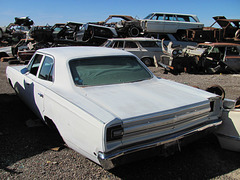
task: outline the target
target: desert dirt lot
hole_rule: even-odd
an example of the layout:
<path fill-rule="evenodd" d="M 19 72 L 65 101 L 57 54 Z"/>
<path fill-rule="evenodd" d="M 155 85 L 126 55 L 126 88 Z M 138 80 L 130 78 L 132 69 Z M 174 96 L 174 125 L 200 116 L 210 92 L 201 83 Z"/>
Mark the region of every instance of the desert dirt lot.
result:
<path fill-rule="evenodd" d="M 199 179 L 240 179 L 240 153 L 233 152 L 221 149 L 214 135 L 210 135 L 191 144 L 183 148 L 181 152 L 168 157 L 156 157 L 132 163 L 107 171 L 74 151 L 64 146 L 57 133 L 51 131 L 37 119 L 33 113 L 24 105 L 16 95 L 7 82 L 5 74 L 5 69 L 8 64 L 5 62 L 0 62 L 0 179 L 105 179 Z M 163 74 L 163 69 L 153 67 L 149 69 L 157 75 L 157 76 L 205 89 L 211 85 L 217 84 L 222 86 L 225 89 L 227 98 L 235 99 L 240 96 L 240 75 L 193 75 L 184 73 L 177 76 L 170 74 Z M 60 150 L 54 150 L 55 147 L 61 147 Z"/>

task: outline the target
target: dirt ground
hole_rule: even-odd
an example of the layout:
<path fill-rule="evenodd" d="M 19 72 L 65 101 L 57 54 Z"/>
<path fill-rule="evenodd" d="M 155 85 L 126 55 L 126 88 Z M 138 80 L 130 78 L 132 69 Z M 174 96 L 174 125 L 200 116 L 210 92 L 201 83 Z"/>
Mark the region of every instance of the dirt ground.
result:
<path fill-rule="evenodd" d="M 214 135 L 210 135 L 191 144 L 183 148 L 181 152 L 168 157 L 156 157 L 132 163 L 107 171 L 74 151 L 64 146 L 62 141 L 56 133 L 50 130 L 38 120 L 35 116 L 18 98 L 7 82 L 5 74 L 5 69 L 8 64 L 5 62 L 0 62 L 0 179 L 100 179 L 104 180 L 111 179 L 225 179 L 240 179 L 240 154 L 238 153 L 221 149 Z M 227 98 L 235 99 L 240 96 L 240 75 L 200 75 L 182 74 L 177 76 L 170 74 L 163 74 L 163 69 L 152 67 L 151 70 L 156 75 L 163 78 L 205 89 L 210 86 L 216 84 L 220 85 L 225 89 Z M 60 147 L 60 150 L 54 150 L 55 147 Z"/>

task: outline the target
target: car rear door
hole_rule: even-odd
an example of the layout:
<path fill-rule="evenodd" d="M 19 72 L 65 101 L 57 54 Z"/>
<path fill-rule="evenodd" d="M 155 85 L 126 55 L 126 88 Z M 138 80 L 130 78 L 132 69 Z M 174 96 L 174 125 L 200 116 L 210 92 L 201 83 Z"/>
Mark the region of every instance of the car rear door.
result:
<path fill-rule="evenodd" d="M 240 56 L 238 48 L 234 46 L 229 46 L 227 47 L 226 48 L 226 54 L 223 61 L 226 63 L 229 68 L 236 72 L 240 72 Z"/>
<path fill-rule="evenodd" d="M 179 22 L 177 20 L 175 15 L 167 14 L 165 15 L 164 28 L 164 33 L 176 33 L 179 25 Z"/>
<path fill-rule="evenodd" d="M 124 50 L 132 53 L 141 59 L 142 55 L 142 51 L 141 49 L 135 41 L 128 41 L 126 40 L 124 44 Z"/>
<path fill-rule="evenodd" d="M 197 22 L 193 17 L 186 15 L 177 15 L 178 25 L 178 29 L 182 30 L 185 29 L 201 28 L 202 26 L 202 24 Z"/>

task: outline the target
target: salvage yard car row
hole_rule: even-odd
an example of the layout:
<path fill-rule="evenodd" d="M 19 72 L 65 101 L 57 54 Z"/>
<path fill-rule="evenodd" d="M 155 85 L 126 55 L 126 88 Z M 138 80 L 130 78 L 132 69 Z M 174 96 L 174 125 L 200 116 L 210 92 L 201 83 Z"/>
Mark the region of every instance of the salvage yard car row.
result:
<path fill-rule="evenodd" d="M 172 41 L 155 39 L 151 36 L 160 37 L 163 33 L 169 37 L 177 34 L 184 38 L 188 29 L 200 29 L 204 27 L 195 15 L 168 13 L 152 13 L 143 20 L 138 20 L 130 16 L 112 15 L 103 22 L 76 23 L 72 22 L 58 23 L 51 27 L 33 27 L 26 35 L 26 39 L 20 41 L 12 47 L 12 53 L 24 58 L 28 55 L 24 49 L 32 50 L 33 55 L 27 65 L 7 66 L 6 73 L 8 82 L 19 96 L 45 124 L 57 130 L 67 145 L 87 158 L 107 169 L 139 159 L 157 155 L 168 155 L 173 152 L 180 151 L 183 146 L 207 134 L 214 132 L 218 135 L 222 147 L 236 151 L 240 151 L 238 127 L 231 135 L 229 124 L 238 122 L 240 110 L 236 108 L 236 101 L 225 99 L 223 95 L 212 91 L 206 91 L 157 77 L 146 67 L 154 64 L 162 66 L 171 72 L 191 72 L 196 69 L 206 71 L 218 72 L 229 69 L 235 73 L 240 71 L 238 67 L 240 51 L 238 44 L 230 44 L 210 43 L 200 44 L 196 47 L 181 46 L 174 46 Z M 31 20 L 27 18 L 19 23 L 25 24 Z M 142 37 L 127 37 L 131 36 L 143 36 L 148 34 L 152 38 Z M 85 45 L 98 46 L 104 42 L 103 47 L 90 47 Z M 117 22 L 113 22 L 112 18 L 122 18 Z M 57 47 L 55 46 L 78 45 L 69 47 Z M 231 144 L 238 144 L 233 149 Z M 29 33 L 33 39 L 29 38 Z"/>
<path fill-rule="evenodd" d="M 168 53 L 164 53 L 163 49 L 159 48 L 156 52 L 152 53 L 154 46 L 146 48 L 139 46 L 137 40 L 132 40 L 132 44 L 137 43 L 134 47 L 124 48 L 121 48 L 139 55 L 138 56 L 147 66 L 155 64 L 153 59 L 156 59 L 159 64 L 171 72 L 178 73 L 183 71 L 187 72 L 210 73 L 214 73 L 229 72 L 238 73 L 238 66 L 239 52 L 235 54 L 235 57 L 225 58 L 225 56 L 219 57 L 212 57 L 212 61 L 210 58 L 210 54 L 207 58 L 203 58 L 198 55 L 191 54 L 191 48 L 185 48 L 189 45 L 196 45 L 197 43 L 186 41 L 195 32 L 200 31 L 204 28 L 196 15 L 169 13 L 152 13 L 142 20 L 136 19 L 130 16 L 122 15 L 111 15 L 104 21 L 97 22 L 79 23 L 74 22 L 58 23 L 53 26 L 32 26 L 28 34 L 32 37 L 32 39 L 28 38 L 20 41 L 12 47 L 12 54 L 18 57 L 19 60 L 29 60 L 33 53 L 38 49 L 58 46 L 75 45 L 92 45 L 97 46 L 101 45 L 109 39 L 109 41 L 123 41 L 121 42 L 131 41 L 128 39 L 124 39 L 120 40 L 119 37 L 140 36 L 154 37 L 161 40 L 164 39 L 164 43 L 168 44 L 172 42 L 173 46 L 180 45 L 185 54 L 176 56 Z M 216 16 L 214 18 L 218 24 L 222 26 L 227 25 L 224 29 L 225 40 L 232 40 L 229 35 L 235 32 L 237 34 L 239 27 L 234 27 L 228 22 L 233 22 L 237 26 L 237 20 L 228 20 L 224 17 Z M 16 22 L 11 24 L 29 28 L 34 22 L 27 17 L 25 18 L 15 18 Z M 4 49 L 0 49 L 0 57 L 9 56 Z M 28 33 L 24 32 L 18 31 L 21 36 Z M 232 44 L 228 44 L 227 47 L 232 46 Z M 184 48 L 189 49 L 186 52 Z M 232 68 L 233 66 L 237 66 L 237 68 Z M 237 40 L 236 36 L 233 40 Z M 144 39 L 140 40 L 139 41 L 144 41 Z"/>

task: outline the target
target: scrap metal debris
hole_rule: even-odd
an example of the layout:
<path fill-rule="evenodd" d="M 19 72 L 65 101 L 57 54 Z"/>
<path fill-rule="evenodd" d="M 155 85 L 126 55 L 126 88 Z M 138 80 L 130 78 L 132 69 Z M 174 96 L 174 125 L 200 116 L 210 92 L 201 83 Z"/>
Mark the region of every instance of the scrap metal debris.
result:
<path fill-rule="evenodd" d="M 162 39 L 162 49 L 165 54 L 160 59 L 159 65 L 160 65 L 164 68 L 166 72 L 170 72 L 174 74 L 180 74 L 181 72 L 194 73 L 206 73 L 210 74 L 217 73 L 240 73 L 240 44 L 230 43 L 199 43 L 197 47 L 192 46 L 188 46 L 185 48 L 178 47 L 174 47 L 171 43 L 165 49 Z"/>

